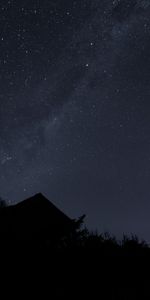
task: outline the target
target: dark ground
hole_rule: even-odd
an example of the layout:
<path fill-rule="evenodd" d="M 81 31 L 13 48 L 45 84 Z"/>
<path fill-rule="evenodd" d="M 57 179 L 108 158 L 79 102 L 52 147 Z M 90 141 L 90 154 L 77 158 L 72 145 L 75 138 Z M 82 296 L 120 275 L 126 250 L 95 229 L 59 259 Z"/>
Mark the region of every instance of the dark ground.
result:
<path fill-rule="evenodd" d="M 0 291 L 2 298 L 37 299 L 107 299 L 111 300 L 146 299 L 150 299 L 150 249 L 146 243 L 139 241 L 137 237 L 133 237 L 129 238 L 124 236 L 122 241 L 118 241 L 113 237 L 108 234 L 102 235 L 95 233 L 90 233 L 84 226 L 84 219 L 75 220 L 71 220 L 46 201 L 41 203 L 33 198 L 31 202 L 27 201 L 14 207 L 2 207 L 0 210 L 0 270 L 1 278 Z"/>

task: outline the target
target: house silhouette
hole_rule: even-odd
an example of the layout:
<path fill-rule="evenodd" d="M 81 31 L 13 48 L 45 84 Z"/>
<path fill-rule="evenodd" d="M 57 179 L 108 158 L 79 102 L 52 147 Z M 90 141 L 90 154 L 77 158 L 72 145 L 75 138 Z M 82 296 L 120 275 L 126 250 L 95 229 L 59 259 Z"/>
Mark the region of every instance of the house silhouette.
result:
<path fill-rule="evenodd" d="M 14 239 L 12 240 L 27 241 L 37 241 L 39 242 L 48 240 L 53 242 L 58 240 L 64 236 L 68 234 L 73 230 L 75 222 L 67 216 L 46 198 L 40 193 L 32 197 L 25 200 L 14 205 L 3 207 L 0 210 L 0 237 L 8 241 Z"/>

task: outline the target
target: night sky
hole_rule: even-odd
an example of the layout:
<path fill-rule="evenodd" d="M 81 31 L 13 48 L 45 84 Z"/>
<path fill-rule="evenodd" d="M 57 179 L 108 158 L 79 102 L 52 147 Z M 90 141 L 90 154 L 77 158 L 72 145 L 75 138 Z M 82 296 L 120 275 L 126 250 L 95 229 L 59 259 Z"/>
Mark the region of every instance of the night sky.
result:
<path fill-rule="evenodd" d="M 102 231 L 110 231 L 118 236 L 122 233 L 136 233 L 141 237 L 150 241 L 150 0 L 140 0 L 62 0 L 1 0 L 0 5 L 0 196 L 12 203 L 17 202 L 37 193 L 41 192 L 71 217 L 77 217 L 85 213 L 88 227 Z"/>

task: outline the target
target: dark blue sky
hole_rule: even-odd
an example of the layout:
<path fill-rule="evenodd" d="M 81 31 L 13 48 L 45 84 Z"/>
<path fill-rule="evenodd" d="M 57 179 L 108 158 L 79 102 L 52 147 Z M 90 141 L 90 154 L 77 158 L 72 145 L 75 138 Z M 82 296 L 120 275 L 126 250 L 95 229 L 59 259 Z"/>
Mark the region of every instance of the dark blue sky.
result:
<path fill-rule="evenodd" d="M 132 0 L 108 1 L 70 0 L 56 1 L 40 0 L 31 1 L 15 0 L 5 1 L 0 3 L 0 161 L 0 195 L 11 202 L 19 201 L 38 192 L 42 192 L 52 201 L 72 217 L 77 217 L 83 213 L 87 213 L 87 224 L 92 228 L 97 228 L 101 231 L 108 230 L 118 235 L 124 232 L 128 233 L 133 232 L 150 241 L 150 84 L 150 8 L 149 1 Z"/>

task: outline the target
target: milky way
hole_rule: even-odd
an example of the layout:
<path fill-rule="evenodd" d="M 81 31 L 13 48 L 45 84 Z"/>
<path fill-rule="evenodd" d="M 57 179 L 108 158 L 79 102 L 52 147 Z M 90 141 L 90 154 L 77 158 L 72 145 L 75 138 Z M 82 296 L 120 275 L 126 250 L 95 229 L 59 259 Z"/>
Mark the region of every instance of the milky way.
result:
<path fill-rule="evenodd" d="M 87 213 L 87 224 L 92 228 L 107 230 L 119 235 L 123 232 L 133 232 L 149 240 L 150 232 L 149 212 L 150 208 L 150 190 L 149 186 L 150 170 L 150 25 L 149 17 L 150 11 L 150 1 L 119 0 L 113 1 L 60 0 L 52 1 L 45 0 L 25 1 L 1 1 L 0 10 L 0 142 L 0 193 L 1 197 L 11 202 L 19 201 L 38 192 L 42 192 L 52 201 L 72 217 L 77 217 L 83 213 Z"/>

